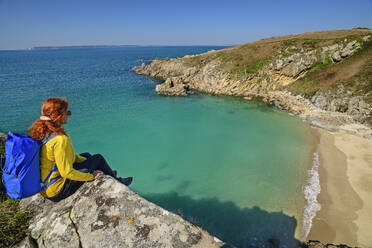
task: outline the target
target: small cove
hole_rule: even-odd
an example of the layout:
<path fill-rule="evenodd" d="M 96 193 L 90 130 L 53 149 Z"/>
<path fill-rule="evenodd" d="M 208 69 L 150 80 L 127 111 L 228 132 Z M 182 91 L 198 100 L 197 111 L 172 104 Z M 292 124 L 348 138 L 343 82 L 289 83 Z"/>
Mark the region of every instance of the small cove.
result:
<path fill-rule="evenodd" d="M 72 115 L 66 128 L 70 133 L 76 152 L 101 153 L 122 176 L 134 176 L 134 182 L 131 188 L 151 201 L 177 213 L 206 229 L 221 239 L 240 247 L 255 244 L 267 244 L 268 238 L 279 238 L 282 243 L 289 245 L 295 242 L 295 232 L 300 232 L 302 213 L 305 203 L 303 187 L 307 177 L 307 170 L 312 158 L 312 139 L 308 125 L 297 118 L 258 102 L 251 102 L 229 97 L 220 97 L 198 94 L 183 98 L 164 97 L 154 94 L 155 80 L 135 74 L 129 69 L 142 62 L 137 62 L 138 58 L 174 57 L 203 52 L 219 47 L 137 47 L 131 48 L 81 49 L 0 52 L 0 63 L 1 107 L 0 132 L 23 131 L 39 116 L 40 103 L 46 98 L 52 96 L 65 96 L 69 99 Z"/>

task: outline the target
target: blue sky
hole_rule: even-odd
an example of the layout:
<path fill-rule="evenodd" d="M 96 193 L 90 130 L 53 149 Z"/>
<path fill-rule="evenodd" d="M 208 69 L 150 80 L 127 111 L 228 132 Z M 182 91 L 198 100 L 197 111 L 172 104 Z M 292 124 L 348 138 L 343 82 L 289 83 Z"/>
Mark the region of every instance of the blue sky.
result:
<path fill-rule="evenodd" d="M 35 46 L 74 45 L 100 45 L 104 44 L 115 45 L 123 44 L 148 45 L 223 45 L 240 44 L 268 37 L 314 31 L 340 29 L 347 29 L 360 26 L 372 28 L 372 0 L 314 0 L 310 1 L 300 0 L 295 1 L 283 0 L 240 1 L 236 0 L 223 1 L 215 0 L 141 0 L 135 1 L 117 0 L 0 0 L 0 49 L 21 49 Z"/>

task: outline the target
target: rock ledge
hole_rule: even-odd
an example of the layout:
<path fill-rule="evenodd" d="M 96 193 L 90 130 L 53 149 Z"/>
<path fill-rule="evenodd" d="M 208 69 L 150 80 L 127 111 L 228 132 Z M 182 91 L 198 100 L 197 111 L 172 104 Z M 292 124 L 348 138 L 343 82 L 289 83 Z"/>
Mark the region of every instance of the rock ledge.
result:
<path fill-rule="evenodd" d="M 66 199 L 56 203 L 47 200 L 38 194 L 22 200 L 20 204 L 21 208 L 32 212 L 33 216 L 29 225 L 30 235 L 17 247 L 139 247 L 230 247 L 200 228 L 186 221 L 176 214 L 171 213 L 156 205 L 146 200 L 109 176 L 103 176 L 94 181 L 86 183 L 73 195 Z"/>

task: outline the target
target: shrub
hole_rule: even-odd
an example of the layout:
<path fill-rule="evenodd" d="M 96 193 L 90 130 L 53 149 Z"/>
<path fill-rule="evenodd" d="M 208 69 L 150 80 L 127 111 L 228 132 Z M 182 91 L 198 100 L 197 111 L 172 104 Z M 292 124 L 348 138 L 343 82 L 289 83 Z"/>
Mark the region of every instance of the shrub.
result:
<path fill-rule="evenodd" d="M 249 74 L 251 74 L 255 73 L 259 70 L 265 65 L 265 61 L 259 60 L 257 61 L 256 61 L 251 64 L 247 67 L 246 66 L 245 72 Z"/>
<path fill-rule="evenodd" d="M 357 27 L 355 28 L 351 28 L 354 29 L 367 29 L 368 30 L 370 28 L 366 27 Z"/>
<path fill-rule="evenodd" d="M 2 197 L 0 200 L 0 247 L 9 247 L 21 241 L 26 235 L 27 229 L 29 225 L 30 214 L 28 212 L 20 211 L 19 206 L 19 200 L 16 200 Z"/>

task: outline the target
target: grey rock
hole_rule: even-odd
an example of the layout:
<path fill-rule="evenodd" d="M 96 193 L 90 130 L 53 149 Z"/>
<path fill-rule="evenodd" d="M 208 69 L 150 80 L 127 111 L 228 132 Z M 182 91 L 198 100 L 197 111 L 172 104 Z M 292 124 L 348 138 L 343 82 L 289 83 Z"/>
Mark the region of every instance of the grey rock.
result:
<path fill-rule="evenodd" d="M 34 241 L 31 237 L 27 236 L 26 237 L 26 238 L 14 246 L 12 247 L 15 248 L 36 248 L 38 247 L 35 240 Z"/>
<path fill-rule="evenodd" d="M 339 85 L 341 86 L 338 86 L 336 94 L 339 95 L 343 94 L 345 90 L 344 86 L 343 85 Z"/>
<path fill-rule="evenodd" d="M 294 56 L 296 55 L 293 55 L 286 58 L 286 63 L 290 63 L 294 61 Z"/>
<path fill-rule="evenodd" d="M 321 94 L 316 94 L 311 98 L 311 102 L 317 107 L 321 109 L 325 109 L 328 104 L 328 98 Z"/>
<path fill-rule="evenodd" d="M 306 248 L 352 248 L 346 245 L 341 244 L 337 245 L 333 244 L 324 244 L 319 241 L 315 240 L 309 240 L 305 245 Z"/>
<path fill-rule="evenodd" d="M 332 54 L 332 58 L 334 62 L 338 62 L 341 61 L 341 56 L 339 51 L 337 51 Z"/>
<path fill-rule="evenodd" d="M 313 55 L 311 56 L 305 56 L 303 59 L 303 63 L 306 67 L 307 69 L 311 68 L 315 61 L 317 61 L 317 58 Z"/>
<path fill-rule="evenodd" d="M 352 55 L 353 54 L 355 50 L 349 49 L 345 50 L 344 49 L 341 53 L 341 57 L 344 58 L 345 58 Z"/>
<path fill-rule="evenodd" d="M 361 39 L 364 41 L 366 41 L 370 40 L 371 36 L 372 35 L 369 35 L 365 36 Z"/>
<path fill-rule="evenodd" d="M 363 138 L 369 139 L 372 140 L 372 134 L 367 135 L 363 136 Z"/>
<path fill-rule="evenodd" d="M 327 130 L 331 132 L 337 132 L 338 130 L 338 128 L 332 125 L 324 123 L 323 121 L 319 120 L 310 120 L 310 124 L 314 126 L 319 127 L 323 129 Z"/>
<path fill-rule="evenodd" d="M 280 59 L 276 61 L 276 70 L 281 70 L 282 69 L 284 64 L 283 60 Z"/>
<path fill-rule="evenodd" d="M 283 69 L 282 73 L 287 76 L 296 78 L 300 73 L 306 70 L 306 66 L 303 64 L 294 63 L 290 63 L 290 64 L 283 68 Z"/>
<path fill-rule="evenodd" d="M 324 47 L 322 47 L 322 53 L 324 53 L 330 50 L 328 46 Z"/>
<path fill-rule="evenodd" d="M 328 46 L 328 50 L 333 51 L 338 49 L 339 47 L 339 45 L 337 44 L 333 44 L 335 45 Z"/>
<path fill-rule="evenodd" d="M 361 49 L 360 43 L 359 43 L 355 40 L 350 42 L 349 42 L 344 49 L 341 50 L 341 57 L 344 58 L 348 57 L 354 54 L 357 50 Z"/>
<path fill-rule="evenodd" d="M 327 109 L 329 111 L 331 111 L 336 112 L 334 111 L 341 112 L 346 112 L 348 108 L 348 100 L 344 98 L 339 98 L 337 99 L 333 99 L 331 100 Z"/>
<path fill-rule="evenodd" d="M 85 183 L 74 195 L 57 203 L 52 202 L 38 195 L 23 199 L 20 203 L 21 208 L 32 212 L 33 216 L 30 222 L 30 234 L 40 248 L 47 247 L 221 247 L 225 244 L 198 227 L 189 223 L 176 214 L 171 213 L 139 196 L 127 187 L 108 176 L 102 176 L 94 181 Z"/>
<path fill-rule="evenodd" d="M 347 45 L 341 52 L 341 57 L 344 58 L 345 58 L 354 54 L 360 47 L 361 46 L 356 46 L 354 49 L 351 45 L 350 47 L 349 44 L 355 44 L 351 42 L 352 43 L 348 43 L 348 47 Z"/>
<path fill-rule="evenodd" d="M 358 42 L 355 40 L 350 42 L 346 45 L 345 49 L 346 48 L 351 48 Z"/>
<path fill-rule="evenodd" d="M 188 87 L 185 85 L 183 83 L 180 79 L 176 77 L 171 77 L 173 78 L 168 78 L 165 82 L 156 86 L 156 91 L 158 94 L 172 96 L 186 96 Z"/>
<path fill-rule="evenodd" d="M 337 89 L 336 93 L 326 92 L 320 93 L 316 93 L 311 99 L 311 103 L 318 108 L 323 110 L 335 112 L 336 111 L 340 113 L 344 113 L 353 117 L 355 121 L 362 123 L 366 123 L 371 117 L 372 108 L 371 104 L 366 103 L 362 96 L 351 96 L 349 91 L 345 90 L 342 85 Z"/>

